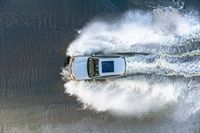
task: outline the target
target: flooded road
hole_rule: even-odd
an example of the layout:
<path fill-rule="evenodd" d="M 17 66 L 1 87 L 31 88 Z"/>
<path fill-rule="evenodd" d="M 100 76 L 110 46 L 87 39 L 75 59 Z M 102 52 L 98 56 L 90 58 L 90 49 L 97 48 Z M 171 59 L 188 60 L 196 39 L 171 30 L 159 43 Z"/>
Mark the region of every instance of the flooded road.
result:
<path fill-rule="evenodd" d="M 79 0 L 51 0 L 43 1 L 35 0 L 31 1 L 23 0 L 19 1 L 9 0 L 2 0 L 0 3 L 0 132 L 5 133 L 23 133 L 36 132 L 40 133 L 53 132 L 65 133 L 76 132 L 93 132 L 97 133 L 104 132 L 110 133 L 115 132 L 127 133 L 132 132 L 187 132 L 199 133 L 200 129 L 200 114 L 196 113 L 185 121 L 179 122 L 175 121 L 169 117 L 161 119 L 165 112 L 161 111 L 158 114 L 146 115 L 140 118 L 116 116 L 107 112 L 97 112 L 93 110 L 82 110 L 82 103 L 78 102 L 76 97 L 64 93 L 64 82 L 62 82 L 60 73 L 68 44 L 77 37 L 77 31 L 87 24 L 90 20 L 97 16 L 101 16 L 113 14 L 114 16 L 123 12 L 128 9 L 137 8 L 144 8 L 151 9 L 156 5 L 156 1 L 152 0 L 151 4 L 137 1 L 105 0 L 94 1 L 92 0 L 85 1 Z M 187 3 L 188 8 L 199 10 L 198 1 L 191 3 Z M 160 1 L 161 6 L 167 3 Z"/>

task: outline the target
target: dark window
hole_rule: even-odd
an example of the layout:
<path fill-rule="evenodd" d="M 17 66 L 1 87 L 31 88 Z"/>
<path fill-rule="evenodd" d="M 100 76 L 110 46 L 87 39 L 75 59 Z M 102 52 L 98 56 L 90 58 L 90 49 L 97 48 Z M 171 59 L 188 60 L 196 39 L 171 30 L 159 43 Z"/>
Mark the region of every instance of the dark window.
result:
<path fill-rule="evenodd" d="M 102 73 L 114 72 L 114 61 L 103 61 L 102 64 Z"/>
<path fill-rule="evenodd" d="M 88 61 L 88 74 L 90 78 L 99 76 L 99 67 L 98 69 L 99 63 L 99 59 L 95 58 L 89 58 Z"/>

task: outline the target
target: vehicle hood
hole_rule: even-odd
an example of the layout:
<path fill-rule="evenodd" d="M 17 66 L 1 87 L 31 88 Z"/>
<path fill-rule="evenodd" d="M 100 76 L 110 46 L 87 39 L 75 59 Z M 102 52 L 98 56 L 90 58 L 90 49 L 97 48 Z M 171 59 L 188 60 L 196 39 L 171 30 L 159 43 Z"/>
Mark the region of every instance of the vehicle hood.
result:
<path fill-rule="evenodd" d="M 81 80 L 90 79 L 88 75 L 87 65 L 88 57 L 75 57 L 73 58 L 72 67 L 72 73 L 75 79 L 77 80 Z"/>

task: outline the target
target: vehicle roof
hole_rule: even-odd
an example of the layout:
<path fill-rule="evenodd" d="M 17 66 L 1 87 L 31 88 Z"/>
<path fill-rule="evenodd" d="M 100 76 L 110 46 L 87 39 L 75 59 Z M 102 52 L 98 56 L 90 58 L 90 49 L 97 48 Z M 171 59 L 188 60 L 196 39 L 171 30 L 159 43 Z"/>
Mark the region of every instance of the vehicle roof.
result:
<path fill-rule="evenodd" d="M 120 75 L 125 73 L 125 59 L 122 57 L 109 58 L 105 58 L 101 57 L 103 58 L 99 58 L 99 76 L 107 76 L 116 75 Z"/>

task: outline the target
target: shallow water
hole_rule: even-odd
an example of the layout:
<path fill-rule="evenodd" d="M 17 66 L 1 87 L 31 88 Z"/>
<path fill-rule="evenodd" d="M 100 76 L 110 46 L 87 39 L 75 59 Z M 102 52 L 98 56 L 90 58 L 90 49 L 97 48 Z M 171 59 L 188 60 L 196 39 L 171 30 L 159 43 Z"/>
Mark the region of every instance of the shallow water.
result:
<path fill-rule="evenodd" d="M 152 114 L 151 116 L 145 115 L 141 118 L 129 117 L 124 117 L 113 115 L 108 112 L 97 112 L 93 110 L 82 110 L 82 104 L 77 101 L 76 97 L 70 96 L 64 93 L 64 84 L 61 79 L 60 73 L 65 55 L 65 51 L 69 43 L 77 37 L 77 30 L 81 29 L 86 24 L 93 18 L 97 16 L 111 15 L 115 16 L 127 9 L 138 8 L 152 9 L 155 5 L 155 0 L 153 0 L 153 6 L 145 5 L 145 1 L 141 2 L 137 1 L 103 0 L 96 1 L 90 0 L 86 1 L 78 0 L 51 0 L 43 1 L 35 0 L 31 1 L 23 0 L 19 1 L 9 0 L 2 0 L 0 3 L 0 75 L 0 132 L 4 133 L 11 132 L 60 132 L 198 132 L 200 131 L 200 114 L 196 113 L 185 121 L 181 122 L 174 121 L 169 117 L 161 119 L 165 112 L 161 111 L 157 114 Z M 190 3 L 186 1 L 188 9 L 194 8 L 199 9 L 197 1 Z M 161 6 L 166 4 L 160 0 Z"/>

